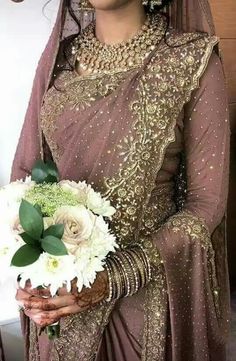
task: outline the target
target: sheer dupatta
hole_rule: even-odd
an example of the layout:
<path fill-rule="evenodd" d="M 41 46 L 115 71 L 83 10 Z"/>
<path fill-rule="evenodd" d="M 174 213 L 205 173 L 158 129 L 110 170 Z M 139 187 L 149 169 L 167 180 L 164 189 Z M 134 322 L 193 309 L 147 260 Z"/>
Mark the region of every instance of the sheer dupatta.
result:
<path fill-rule="evenodd" d="M 21 178 L 31 169 L 33 163 L 39 156 L 42 151 L 42 141 L 40 132 L 38 126 L 40 109 L 44 95 L 49 85 L 54 65 L 59 47 L 60 40 L 78 31 L 78 27 L 68 14 L 65 13 L 63 0 L 61 0 L 56 23 L 51 36 L 39 63 L 35 77 L 30 100 L 22 132 L 21 140 L 18 146 L 12 169 L 12 179 Z M 208 0 L 174 0 L 167 10 L 169 14 L 172 26 L 178 30 L 189 31 L 202 31 L 213 35 L 215 31 L 212 17 Z M 79 0 L 77 0 L 72 3 L 75 14 L 79 15 Z M 85 26 L 90 20 L 89 15 L 84 24 Z"/>
<path fill-rule="evenodd" d="M 198 31 L 207 33 L 210 35 L 215 35 L 215 28 L 212 16 L 209 2 L 206 0 L 174 0 L 168 8 L 168 14 L 169 12 L 171 26 L 178 30 L 190 32 Z"/>
<path fill-rule="evenodd" d="M 59 46 L 60 40 L 78 31 L 78 27 L 71 18 L 68 13 L 65 13 L 64 1 L 61 0 L 57 18 L 53 31 L 45 50 L 42 55 L 36 72 L 30 100 L 25 120 L 12 169 L 12 179 L 22 178 L 29 172 L 35 160 L 42 156 L 42 138 L 39 129 L 39 115 L 44 95 L 49 85 Z M 201 31 L 214 35 L 214 26 L 209 4 L 207 0 L 174 0 L 167 10 L 170 16 L 172 26 L 178 30 L 189 31 Z M 79 15 L 79 0 L 72 3 L 75 14 Z M 85 26 L 90 20 L 89 16 L 84 24 Z"/>

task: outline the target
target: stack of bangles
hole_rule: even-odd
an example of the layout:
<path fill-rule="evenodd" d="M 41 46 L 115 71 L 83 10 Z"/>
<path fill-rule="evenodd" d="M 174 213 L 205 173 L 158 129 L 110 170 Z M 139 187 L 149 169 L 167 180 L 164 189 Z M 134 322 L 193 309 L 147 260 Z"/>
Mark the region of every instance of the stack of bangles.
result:
<path fill-rule="evenodd" d="M 132 296 L 134 294 L 141 288 L 148 284 L 151 279 L 151 267 L 149 259 L 146 253 L 140 245 L 136 245 L 131 248 L 120 251 L 113 253 L 108 257 L 106 261 L 105 268 L 107 271 L 109 283 L 109 297 L 105 300 L 108 302 L 124 297 Z"/>

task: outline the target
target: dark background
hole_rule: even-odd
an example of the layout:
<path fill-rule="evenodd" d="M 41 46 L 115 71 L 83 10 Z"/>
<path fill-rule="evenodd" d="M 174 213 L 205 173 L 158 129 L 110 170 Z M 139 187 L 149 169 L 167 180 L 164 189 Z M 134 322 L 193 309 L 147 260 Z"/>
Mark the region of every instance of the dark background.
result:
<path fill-rule="evenodd" d="M 231 133 L 231 156 L 230 183 L 228 207 L 228 222 L 227 220 L 228 227 L 227 231 L 228 237 L 228 253 L 231 287 L 235 292 L 236 288 L 236 0 L 210 0 L 211 5 L 216 27 L 217 34 L 221 39 L 220 48 L 221 46 L 221 52 L 225 66 L 225 69 L 228 86 L 228 91 L 230 107 Z"/>

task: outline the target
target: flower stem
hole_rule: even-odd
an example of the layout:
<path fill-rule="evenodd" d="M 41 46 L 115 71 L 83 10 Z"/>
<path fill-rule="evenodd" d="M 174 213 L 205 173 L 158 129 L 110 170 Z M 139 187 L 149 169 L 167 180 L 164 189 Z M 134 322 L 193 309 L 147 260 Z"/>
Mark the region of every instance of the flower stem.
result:
<path fill-rule="evenodd" d="M 47 334 L 49 339 L 52 340 L 56 339 L 60 337 L 60 325 L 59 323 L 55 323 L 55 324 L 50 325 L 46 327 L 46 334 Z"/>

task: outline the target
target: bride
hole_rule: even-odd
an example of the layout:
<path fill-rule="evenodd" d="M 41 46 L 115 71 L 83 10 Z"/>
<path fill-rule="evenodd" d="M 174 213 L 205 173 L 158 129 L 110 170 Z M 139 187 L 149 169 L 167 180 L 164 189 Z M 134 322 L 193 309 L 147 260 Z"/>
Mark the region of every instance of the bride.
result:
<path fill-rule="evenodd" d="M 85 0 L 81 1 L 61 1 L 58 18 L 52 35 L 39 64 L 28 109 L 13 166 L 12 179 L 22 178 L 29 173 L 35 160 L 40 157 L 51 158 L 56 162 L 62 179 L 85 180 L 110 199 L 117 210 L 111 226 L 120 244 L 120 249 L 107 260 L 104 271 L 99 273 L 93 287 L 68 293 L 63 288 L 57 298 L 43 298 L 45 290 L 31 290 L 27 285 L 17 291 L 17 300 L 23 306 L 22 319 L 27 359 L 33 361 L 90 361 L 226 361 L 225 348 L 228 329 L 228 284 L 224 232 L 224 218 L 228 188 L 229 140 L 228 110 L 223 72 L 209 6 L 206 0 L 127 0 Z M 61 337 L 53 342 L 40 332 L 41 328 L 59 320 L 61 325 Z"/>

